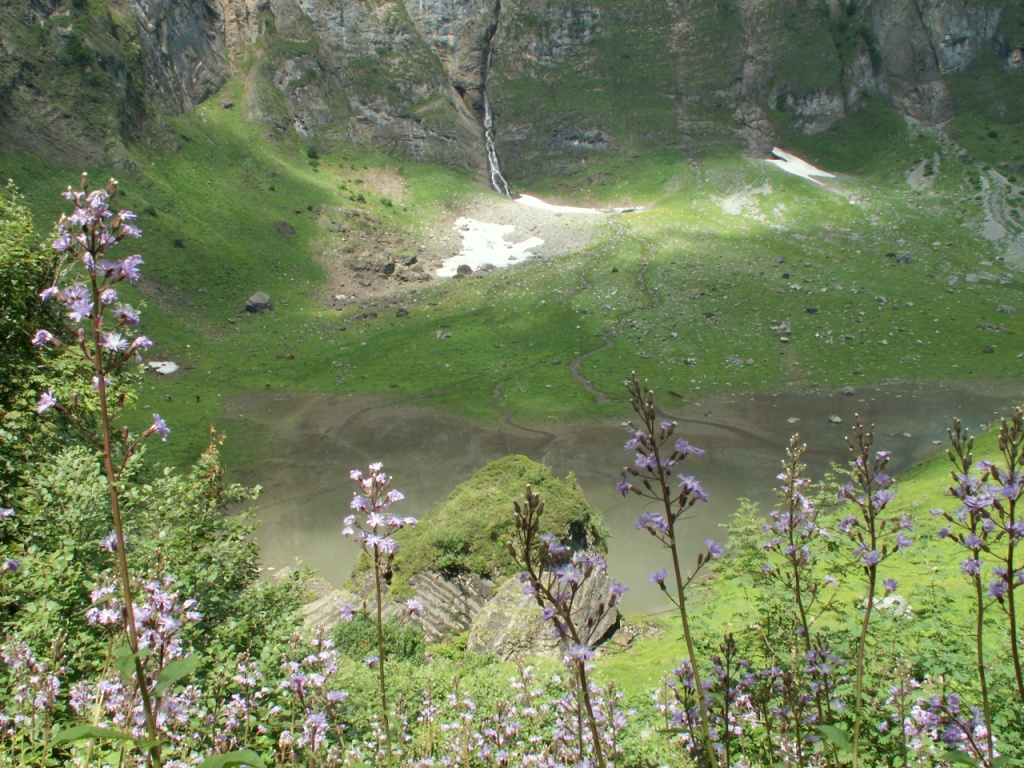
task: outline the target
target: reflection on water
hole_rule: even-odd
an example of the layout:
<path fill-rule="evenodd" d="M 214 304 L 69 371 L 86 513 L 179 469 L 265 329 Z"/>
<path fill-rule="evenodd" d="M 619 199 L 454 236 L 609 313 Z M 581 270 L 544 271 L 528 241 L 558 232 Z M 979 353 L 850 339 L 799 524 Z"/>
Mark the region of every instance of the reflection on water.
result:
<path fill-rule="evenodd" d="M 319 395 L 273 395 L 262 393 L 233 401 L 228 407 L 229 433 L 246 434 L 240 425 L 257 423 L 270 442 L 275 458 L 233 471 L 233 480 L 265 487 L 259 506 L 263 560 L 267 568 L 279 568 L 300 559 L 334 584 L 342 584 L 354 563 L 357 548 L 339 534 L 352 492 L 348 470 L 381 460 L 406 498 L 399 514 L 421 517 L 488 461 L 516 452 L 547 463 L 559 478 L 573 471 L 591 504 L 602 510 L 612 533 L 609 557 L 611 575 L 633 588 L 624 605 L 628 613 L 659 611 L 666 606 L 657 588 L 647 582 L 649 572 L 666 564 L 664 554 L 650 535 L 635 532 L 634 523 L 646 503 L 634 495 L 624 499 L 613 491 L 623 466 L 634 459 L 621 449 L 628 435 L 621 423 L 560 424 L 549 429 L 484 428 L 425 409 L 354 398 Z M 817 478 L 832 462 L 846 462 L 845 440 L 855 412 L 877 425 L 876 447 L 893 451 L 890 469 L 897 474 L 939 449 L 954 415 L 973 430 L 1007 412 L 1020 395 L 1008 387 L 978 389 L 930 384 L 924 387 L 907 386 L 861 390 L 850 396 L 827 394 L 728 396 L 705 400 L 665 414 L 681 423 L 676 434 L 707 450 L 704 458 L 689 457 L 682 468 L 699 479 L 712 498 L 685 527 L 692 559 L 708 538 L 725 539 L 720 526 L 737 509 L 737 499 L 747 498 L 769 507 L 775 501 L 773 489 L 788 438 L 797 431 L 809 447 L 806 457 L 811 478 Z M 829 416 L 840 416 L 842 424 L 830 423 Z M 678 408 L 677 403 L 661 402 L 666 408 Z M 623 420 L 631 414 L 623 403 Z"/>

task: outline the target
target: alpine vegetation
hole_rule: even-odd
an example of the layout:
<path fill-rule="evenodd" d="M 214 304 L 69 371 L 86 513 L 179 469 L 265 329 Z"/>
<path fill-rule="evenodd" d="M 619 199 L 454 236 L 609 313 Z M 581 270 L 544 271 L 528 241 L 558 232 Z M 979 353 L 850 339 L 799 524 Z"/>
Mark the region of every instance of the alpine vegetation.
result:
<path fill-rule="evenodd" d="M 958 420 L 950 431 L 951 483 L 928 462 L 895 483 L 873 427 L 857 419 L 848 438 L 849 462 L 814 482 L 804 463 L 809 448 L 793 436 L 778 474 L 777 505 L 765 514 L 745 504 L 728 524 L 729 540 L 706 540 L 691 564 L 682 547 L 708 496 L 692 467 L 704 455 L 657 406 L 654 389 L 635 374 L 625 383 L 633 416 L 625 448 L 632 456 L 616 487 L 644 503 L 635 527 L 666 552 L 649 577 L 671 604 L 665 617 L 621 617 L 626 587 L 610 578 L 604 555 L 562 521 L 556 496 L 527 487 L 520 501 L 480 510 L 509 523 L 492 536 L 521 572 L 513 587 L 529 615 L 557 640 L 556 655 L 505 662 L 470 650 L 466 635 L 445 636 L 423 649 L 424 602 L 399 575 L 405 543 L 430 528 L 391 511 L 404 498 L 379 462 L 349 473 L 356 488 L 338 529 L 361 548 L 364 604 L 343 606 L 333 633 L 302 620 L 302 605 L 311 601 L 312 578 L 299 570 L 274 583 L 260 581 L 249 513 L 237 509 L 257 493 L 226 482 L 218 435 L 189 471 L 158 470 L 147 462 L 146 440 L 170 438 L 170 426 L 155 412 L 136 428 L 137 359 L 155 344 L 139 333 L 140 312 L 125 301 L 141 277 L 142 257 L 117 253 L 141 234 L 130 211 L 114 209 L 117 184 L 91 190 L 86 178 L 64 195 L 74 209 L 60 220 L 49 252 L 33 250 L 16 197 L 1 209 L 0 250 L 23 267 L 15 287 L 51 309 L 28 312 L 13 338 L 24 340 L 23 375 L 5 385 L 0 444 L 0 768 L 59 765 L 152 768 L 255 766 L 454 768 L 673 766 L 1013 766 L 1024 760 L 1024 701 L 1015 592 L 1024 579 L 1018 548 L 1024 529 L 1016 507 L 1024 492 L 1024 417 L 1019 409 L 976 443 Z M 604 629 L 628 626 L 634 635 L 626 642 Z M 449 547 L 451 558 L 485 556 Z M 979 445 L 995 458 L 974 460 Z"/>

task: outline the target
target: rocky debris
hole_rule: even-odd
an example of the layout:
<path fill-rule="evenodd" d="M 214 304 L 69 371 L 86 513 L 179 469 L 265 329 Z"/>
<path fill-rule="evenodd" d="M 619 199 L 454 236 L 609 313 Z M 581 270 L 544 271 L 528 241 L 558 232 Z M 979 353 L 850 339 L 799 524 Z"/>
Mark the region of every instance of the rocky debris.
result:
<path fill-rule="evenodd" d="M 442 330 L 438 330 L 436 334 L 436 339 L 441 340 L 448 339 L 452 337 L 452 333 Z"/>
<path fill-rule="evenodd" d="M 523 594 L 523 586 L 518 576 L 512 576 L 503 582 L 472 623 L 466 649 L 473 652 L 493 654 L 504 661 L 521 660 L 535 656 L 559 657 L 563 653 L 549 623 L 542 618 L 541 610 L 533 596 Z M 584 644 L 593 646 L 608 636 L 618 624 L 618 612 L 614 608 L 607 610 L 612 579 L 605 574 L 588 579 L 576 596 L 574 618 Z"/>
<path fill-rule="evenodd" d="M 909 252 L 901 251 L 903 252 L 890 252 L 885 254 L 885 257 L 897 264 L 904 265 L 912 263 L 913 259 Z"/>
<path fill-rule="evenodd" d="M 998 305 L 995 310 L 1000 313 L 1011 314 L 1016 314 L 1018 310 L 1015 307 L 1007 305 Z"/>
<path fill-rule="evenodd" d="M 1005 328 L 993 324 L 987 323 L 980 323 L 978 327 L 979 329 L 991 332 L 1004 334 L 1010 332 Z"/>
<path fill-rule="evenodd" d="M 257 292 L 250 296 L 245 303 L 243 309 L 247 312 L 259 314 L 273 309 L 271 297 L 266 292 Z"/>

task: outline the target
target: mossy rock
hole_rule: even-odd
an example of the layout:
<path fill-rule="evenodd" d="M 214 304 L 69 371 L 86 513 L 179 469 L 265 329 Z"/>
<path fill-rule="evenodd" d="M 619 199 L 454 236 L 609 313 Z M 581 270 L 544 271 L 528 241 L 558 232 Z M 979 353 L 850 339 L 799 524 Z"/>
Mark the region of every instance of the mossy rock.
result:
<path fill-rule="evenodd" d="M 424 571 L 436 571 L 446 575 L 475 574 L 497 582 L 519 571 L 508 549 L 514 530 L 514 502 L 523 500 L 527 484 L 546 502 L 540 530 L 559 536 L 576 549 L 607 552 L 607 534 L 601 514 L 589 505 L 572 475 L 563 480 L 555 479 L 549 468 L 522 455 L 511 455 L 485 465 L 469 480 L 456 488 L 452 494 L 415 527 L 402 531 L 398 538 L 400 550 L 395 560 L 391 586 L 393 594 L 407 590 L 409 577 Z"/>

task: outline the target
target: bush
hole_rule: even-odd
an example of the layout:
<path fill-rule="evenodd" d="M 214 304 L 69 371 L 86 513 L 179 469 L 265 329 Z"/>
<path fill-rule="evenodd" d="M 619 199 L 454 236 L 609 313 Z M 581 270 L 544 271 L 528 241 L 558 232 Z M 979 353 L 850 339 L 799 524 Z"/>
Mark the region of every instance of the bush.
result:
<path fill-rule="evenodd" d="M 358 613 L 349 621 L 343 621 L 336 624 L 332 632 L 332 638 L 339 652 L 355 660 L 361 660 L 378 654 L 376 625 L 374 619 L 365 613 Z M 387 651 L 386 661 L 406 661 L 423 662 L 425 642 L 422 630 L 414 624 L 402 624 L 396 618 L 384 621 L 383 628 L 384 640 Z"/>

